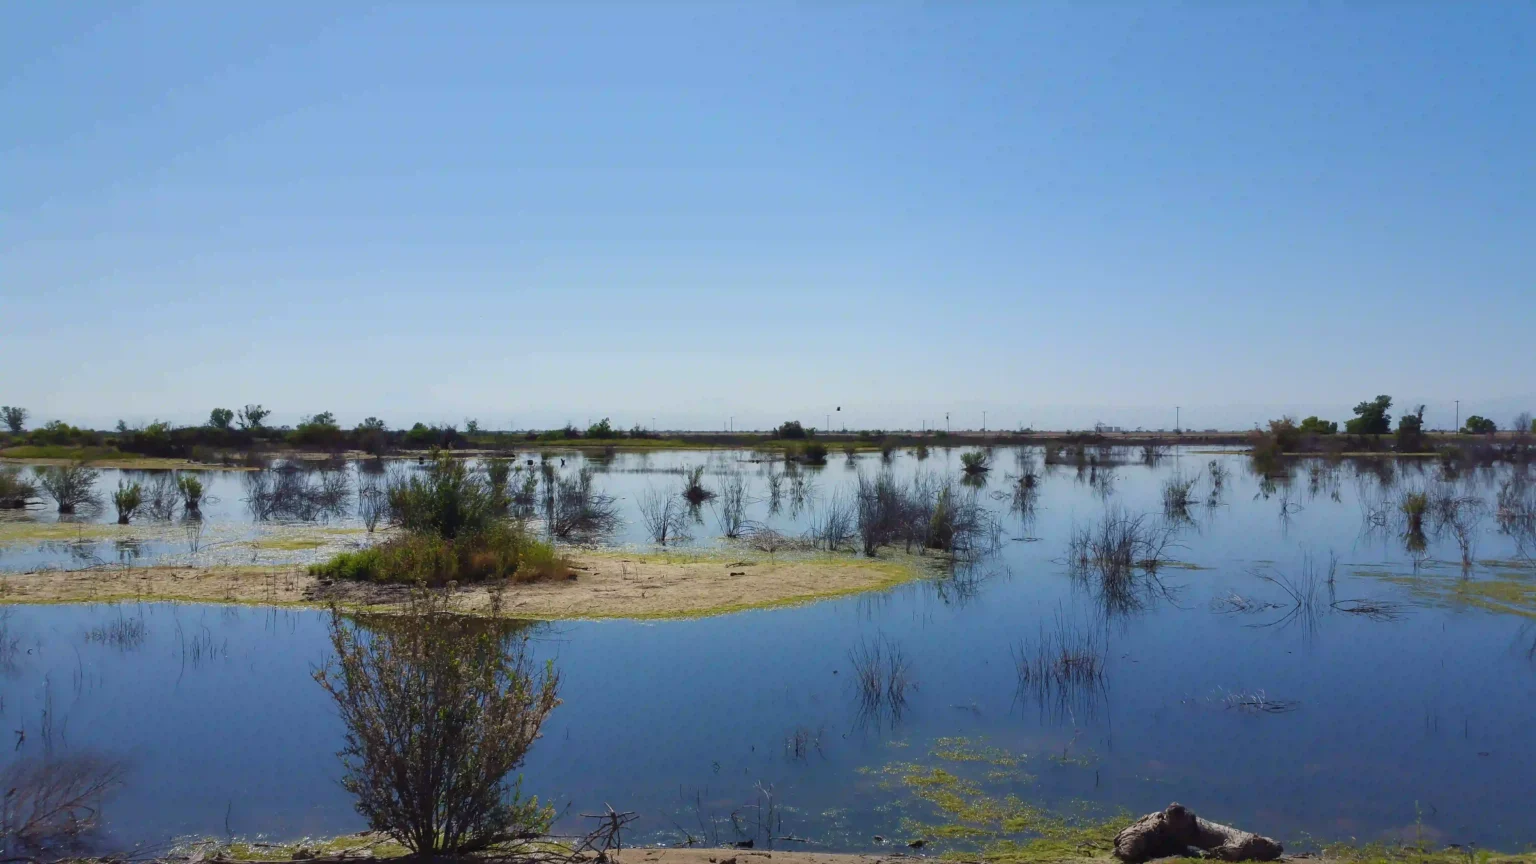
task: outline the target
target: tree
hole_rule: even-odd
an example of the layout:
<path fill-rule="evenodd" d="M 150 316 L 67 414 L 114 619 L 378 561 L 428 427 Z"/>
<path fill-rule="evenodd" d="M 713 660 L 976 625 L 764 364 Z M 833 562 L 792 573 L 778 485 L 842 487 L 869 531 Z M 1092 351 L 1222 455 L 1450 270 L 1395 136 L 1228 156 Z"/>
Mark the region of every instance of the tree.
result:
<path fill-rule="evenodd" d="M 479 423 L 477 419 L 465 419 L 465 435 L 474 435 L 479 433 L 480 429 Z"/>
<path fill-rule="evenodd" d="M 385 450 L 388 443 L 387 426 L 380 418 L 370 416 L 356 426 L 354 434 L 358 448 L 372 455 L 381 455 Z"/>
<path fill-rule="evenodd" d="M 248 404 L 239 412 L 238 421 L 240 428 L 254 431 L 264 429 L 264 420 L 272 413 L 259 404 Z"/>
<path fill-rule="evenodd" d="M 1379 395 L 1374 400 L 1362 402 L 1356 405 L 1352 411 L 1358 416 L 1346 422 L 1346 432 L 1355 435 L 1375 435 L 1388 434 L 1391 430 L 1391 418 L 1388 410 L 1392 404 L 1391 396 Z"/>
<path fill-rule="evenodd" d="M 13 406 L 0 406 L 0 417 L 12 433 L 21 433 L 25 427 L 25 423 L 29 413 L 25 408 Z"/>
<path fill-rule="evenodd" d="M 781 439 L 803 439 L 808 436 L 800 421 L 794 421 L 787 421 L 775 430 L 775 437 Z"/>
<path fill-rule="evenodd" d="M 225 408 L 214 408 L 210 413 L 209 422 L 209 426 L 215 429 L 224 430 L 228 430 L 236 414 L 232 410 Z"/>
<path fill-rule="evenodd" d="M 1414 412 L 1406 414 L 1400 418 L 1396 436 L 1397 440 L 1397 448 L 1399 452 L 1419 452 L 1424 450 L 1424 437 L 1422 431 L 1423 415 L 1426 407 L 1421 403 Z"/>
<path fill-rule="evenodd" d="M 1297 430 L 1304 435 L 1332 435 L 1338 433 L 1338 424 L 1333 421 L 1324 421 L 1314 415 L 1303 419 Z"/>
<path fill-rule="evenodd" d="M 418 854 L 474 852 L 502 842 L 547 831 L 553 812 L 507 787 L 506 777 L 519 767 L 548 715 L 557 705 L 558 675 L 550 662 L 536 675 L 526 640 L 504 622 L 452 614 L 449 594 L 416 590 L 404 614 L 354 619 L 332 606 L 329 631 L 336 658 L 314 673 L 315 680 L 334 699 L 347 733 L 340 755 L 346 771 L 342 782 L 372 830 L 383 832 Z"/>
<path fill-rule="evenodd" d="M 1533 420 L 1530 412 L 1521 412 L 1514 419 L 1511 429 L 1517 432 L 1527 432 L 1536 433 L 1536 420 Z"/>
<path fill-rule="evenodd" d="M 590 425 L 586 433 L 587 438 L 604 439 L 609 439 L 618 437 L 619 433 L 613 429 L 609 419 L 605 417 L 600 422 Z"/>
<path fill-rule="evenodd" d="M 1497 430 L 1497 425 L 1493 420 L 1476 415 L 1471 415 L 1467 419 L 1461 431 L 1465 434 L 1494 434 Z"/>

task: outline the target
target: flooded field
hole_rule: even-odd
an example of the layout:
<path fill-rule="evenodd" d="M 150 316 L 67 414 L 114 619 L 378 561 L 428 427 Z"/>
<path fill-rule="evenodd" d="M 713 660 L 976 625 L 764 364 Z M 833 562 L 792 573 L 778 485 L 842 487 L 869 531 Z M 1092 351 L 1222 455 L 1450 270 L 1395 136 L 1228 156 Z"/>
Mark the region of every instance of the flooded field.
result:
<path fill-rule="evenodd" d="M 641 842 L 737 842 L 866 851 L 923 838 L 932 850 L 971 845 L 1070 816 L 1084 821 L 1160 808 L 1172 800 L 1295 843 L 1411 838 L 1514 850 L 1534 841 L 1530 765 L 1536 763 L 1536 584 L 1529 525 L 1510 521 L 1507 505 L 1531 494 L 1508 465 L 1446 475 L 1433 460 L 1299 461 L 1286 477 L 1256 477 L 1241 454 L 1175 452 L 1149 465 L 1122 451 L 1087 465 L 1049 464 L 1039 449 L 995 449 L 991 470 L 956 488 L 977 500 L 999 529 L 947 575 L 856 597 L 692 620 L 560 622 L 527 625 L 538 655 L 558 664 L 562 700 L 529 755 L 522 790 L 554 801 L 566 826 L 606 803 L 637 812 Z M 126 787 L 106 803 L 104 849 L 206 835 L 292 839 L 362 830 L 340 778 L 341 723 L 311 673 L 330 656 L 324 611 L 147 603 L 9 607 L 5 610 L 0 705 L 15 739 L 9 764 L 51 752 L 122 761 Z M 304 484 L 343 486 L 331 505 L 274 513 L 252 472 L 209 472 L 200 521 L 175 512 L 118 526 L 110 506 L 77 523 L 42 509 L 4 517 L 0 571 L 107 564 L 300 562 L 371 540 L 364 509 L 369 473 L 345 464 L 330 478 L 303 471 Z M 962 450 L 833 456 L 825 467 L 793 467 L 732 451 L 552 457 L 558 477 L 591 467 L 595 489 L 615 498 L 623 522 L 603 544 L 648 547 L 644 500 L 654 492 L 678 493 L 687 468 L 702 466 L 706 489 L 744 480 L 749 524 L 795 539 L 856 493 L 859 476 L 962 478 Z M 1111 577 L 1083 564 L 1074 538 L 1089 543 L 1108 519 L 1142 524 L 1159 543 L 1164 566 Z M 685 547 L 727 546 L 718 497 L 688 515 Z M 899 659 L 901 683 L 872 697 L 855 682 L 872 653 Z M 1048 661 L 1066 645 L 1079 660 L 1069 668 Z M 1190 501 L 1167 502 L 1181 477 Z M 126 475 L 102 471 L 104 493 Z"/>

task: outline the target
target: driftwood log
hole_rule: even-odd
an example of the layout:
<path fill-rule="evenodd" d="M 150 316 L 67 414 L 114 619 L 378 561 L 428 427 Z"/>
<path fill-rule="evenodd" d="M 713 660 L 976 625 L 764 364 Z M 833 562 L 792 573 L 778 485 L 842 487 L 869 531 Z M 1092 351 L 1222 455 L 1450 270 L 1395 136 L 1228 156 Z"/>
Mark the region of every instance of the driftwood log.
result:
<path fill-rule="evenodd" d="M 1202 819 L 1180 804 L 1172 803 L 1163 811 L 1143 816 L 1116 836 L 1114 854 L 1120 861 L 1136 864 L 1158 858 L 1196 854 L 1226 861 L 1271 861 L 1279 858 L 1283 851 L 1281 844 L 1273 839 Z"/>

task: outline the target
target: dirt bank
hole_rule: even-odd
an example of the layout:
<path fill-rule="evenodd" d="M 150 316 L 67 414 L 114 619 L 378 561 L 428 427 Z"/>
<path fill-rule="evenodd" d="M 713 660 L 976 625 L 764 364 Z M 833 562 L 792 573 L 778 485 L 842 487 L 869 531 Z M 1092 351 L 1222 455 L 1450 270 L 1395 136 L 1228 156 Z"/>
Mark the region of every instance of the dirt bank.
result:
<path fill-rule="evenodd" d="M 498 597 L 484 585 L 459 589 L 460 602 L 466 611 L 490 612 L 498 603 L 503 614 L 532 618 L 656 618 L 704 616 L 754 608 L 788 605 L 886 588 L 935 573 L 941 559 L 896 557 L 873 560 L 847 555 L 770 556 L 731 554 L 651 554 L 616 552 L 574 552 L 569 555 L 575 575 L 567 580 L 510 586 Z M 320 580 L 298 567 L 170 567 L 103 567 L 70 571 L 53 570 L 0 575 L 0 604 L 157 600 L 322 606 L 334 601 L 348 607 L 388 606 L 401 600 L 409 589 L 403 586 Z"/>

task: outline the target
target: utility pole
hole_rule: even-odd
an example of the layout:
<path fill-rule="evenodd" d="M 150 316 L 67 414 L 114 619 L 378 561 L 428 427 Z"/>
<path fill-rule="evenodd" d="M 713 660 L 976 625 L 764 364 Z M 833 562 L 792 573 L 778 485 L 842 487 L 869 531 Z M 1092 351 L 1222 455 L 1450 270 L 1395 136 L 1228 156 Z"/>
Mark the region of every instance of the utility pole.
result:
<path fill-rule="evenodd" d="M 1181 423 L 1180 414 L 1181 410 L 1180 406 L 1176 406 L 1176 421 L 1175 432 L 1180 434 L 1181 430 Z"/>
<path fill-rule="evenodd" d="M 1460 427 L 1459 420 L 1459 399 L 1455 401 L 1456 409 L 1456 419 L 1455 426 L 1452 431 L 1455 432 L 1459 432 Z"/>
<path fill-rule="evenodd" d="M 950 416 L 948 412 L 946 412 L 946 432 L 947 434 L 951 431 L 950 426 Z"/>
<path fill-rule="evenodd" d="M 986 419 L 987 415 L 987 411 L 983 410 L 983 417 L 982 432 L 985 432 L 987 427 Z"/>

